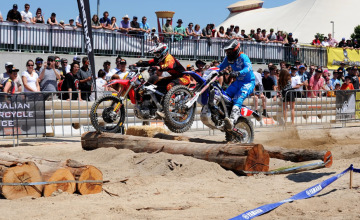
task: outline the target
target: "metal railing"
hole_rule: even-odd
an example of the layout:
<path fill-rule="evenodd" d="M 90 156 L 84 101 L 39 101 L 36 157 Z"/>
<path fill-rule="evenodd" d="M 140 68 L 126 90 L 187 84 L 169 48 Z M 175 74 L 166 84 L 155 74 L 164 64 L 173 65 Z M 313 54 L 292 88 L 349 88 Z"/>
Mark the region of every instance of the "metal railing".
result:
<path fill-rule="evenodd" d="M 85 54 L 84 43 L 82 29 L 65 26 L 64 29 L 56 25 L 53 26 L 45 24 L 17 24 L 10 22 L 0 22 L 0 50 L 57 53 Z M 285 46 L 280 43 L 269 43 L 249 41 L 242 41 L 241 46 L 242 51 L 249 56 L 253 63 L 278 63 L 283 60 L 292 63 L 297 60 L 310 64 L 325 66 L 327 63 L 326 48 L 318 48 L 302 46 L 298 48 Z M 119 55 L 129 57 L 143 57 L 151 55 L 147 52 L 157 44 L 152 39 L 150 35 L 145 34 L 131 35 L 115 31 L 103 29 L 93 29 L 94 51 L 96 55 Z M 179 59 L 197 60 L 195 59 L 210 60 L 216 59 L 221 61 L 225 55 L 222 49 L 225 39 L 217 38 L 209 39 L 185 39 L 175 42 L 171 40 L 167 42 L 171 53 Z"/>

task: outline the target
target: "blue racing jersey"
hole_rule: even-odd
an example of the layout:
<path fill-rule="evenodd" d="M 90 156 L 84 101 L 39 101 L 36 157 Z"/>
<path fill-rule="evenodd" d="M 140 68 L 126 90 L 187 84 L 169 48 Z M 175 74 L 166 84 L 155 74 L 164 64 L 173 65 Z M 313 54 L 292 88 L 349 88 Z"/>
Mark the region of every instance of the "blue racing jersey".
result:
<path fill-rule="evenodd" d="M 218 66 L 220 69 L 220 71 L 231 65 L 233 71 L 237 71 L 240 73 L 239 74 L 236 79 L 237 80 L 239 80 L 245 82 L 255 81 L 255 76 L 253 73 L 252 66 L 251 62 L 249 58 L 246 54 L 242 53 L 236 60 L 233 64 L 229 64 L 228 59 L 226 56 L 222 63 Z"/>

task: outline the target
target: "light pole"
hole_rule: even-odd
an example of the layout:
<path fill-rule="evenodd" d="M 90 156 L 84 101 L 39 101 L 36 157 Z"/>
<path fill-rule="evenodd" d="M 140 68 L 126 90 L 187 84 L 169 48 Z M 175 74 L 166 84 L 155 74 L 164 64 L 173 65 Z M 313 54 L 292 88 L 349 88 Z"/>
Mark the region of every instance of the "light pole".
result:
<path fill-rule="evenodd" d="M 99 17 L 100 1 L 101 0 L 97 0 L 97 16 Z"/>
<path fill-rule="evenodd" d="M 331 24 L 332 22 L 332 38 L 335 38 L 334 33 L 334 21 L 330 21 Z"/>

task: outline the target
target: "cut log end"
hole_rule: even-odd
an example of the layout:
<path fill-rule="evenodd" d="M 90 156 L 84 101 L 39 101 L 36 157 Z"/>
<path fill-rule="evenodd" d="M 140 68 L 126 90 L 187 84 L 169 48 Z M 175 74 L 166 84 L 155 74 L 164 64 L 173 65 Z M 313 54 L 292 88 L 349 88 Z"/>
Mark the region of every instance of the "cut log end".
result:
<path fill-rule="evenodd" d="M 64 192 L 66 192 L 72 194 L 75 192 L 76 187 L 76 183 L 74 182 L 70 183 L 66 183 L 50 184 L 45 186 L 44 189 L 44 196 L 47 197 L 51 196 L 55 191 L 61 190 Z M 53 174 L 48 180 L 48 182 L 61 181 L 66 181 L 70 180 L 74 181 L 75 179 L 71 172 L 67 169 L 65 168 L 61 168 L 56 171 Z"/>
<path fill-rule="evenodd" d="M 324 156 L 323 162 L 325 163 L 325 167 L 328 168 L 332 166 L 333 160 L 332 153 L 329 151 L 327 151 Z"/>
<path fill-rule="evenodd" d="M 245 163 L 244 171 L 252 171 L 265 172 L 269 171 L 269 166 L 270 158 L 268 152 L 264 150 L 264 149 L 263 145 L 259 144 L 257 144 L 251 148 L 248 152 L 248 154 Z M 249 176 L 253 174 L 247 174 Z"/>
<path fill-rule="evenodd" d="M 101 181 L 103 180 L 103 176 L 101 171 L 95 167 L 90 165 L 88 165 L 82 172 L 78 179 L 78 181 L 91 180 L 96 180 Z M 82 195 L 93 194 L 100 193 L 102 190 L 102 183 L 78 183 L 77 186 L 78 192 Z"/>
<path fill-rule="evenodd" d="M 2 181 L 4 183 L 23 183 L 38 182 L 42 182 L 42 178 L 41 173 L 37 166 L 32 162 L 27 162 L 21 165 L 9 168 L 4 173 Z M 42 196 L 43 185 L 25 186 L 18 185 L 20 186 L 2 186 L 2 192 L 3 196 L 8 199 L 16 199 L 24 197 L 29 196 L 37 198 Z"/>

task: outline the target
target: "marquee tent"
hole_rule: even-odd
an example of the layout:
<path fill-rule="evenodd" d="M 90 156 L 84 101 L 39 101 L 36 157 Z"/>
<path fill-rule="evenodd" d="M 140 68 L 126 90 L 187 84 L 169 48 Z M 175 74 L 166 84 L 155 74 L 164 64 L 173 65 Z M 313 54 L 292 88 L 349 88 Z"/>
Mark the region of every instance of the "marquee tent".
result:
<path fill-rule="evenodd" d="M 335 38 L 339 41 L 344 37 L 348 40 L 353 32 L 355 26 L 360 25 L 360 21 L 357 17 L 360 6 L 360 0 L 298 0 L 283 6 L 272 8 L 262 8 L 262 1 L 256 0 L 247 0 L 238 2 L 229 6 L 230 14 L 226 20 L 217 27 L 224 26 L 225 30 L 232 24 L 237 25 L 248 34 L 250 30 L 259 28 L 264 29 L 269 33 L 270 28 L 273 28 L 275 31 L 282 30 L 288 33 L 292 32 L 294 38 L 298 38 L 300 43 L 311 43 L 316 33 L 320 33 L 326 35 L 333 32 L 333 25 Z"/>

